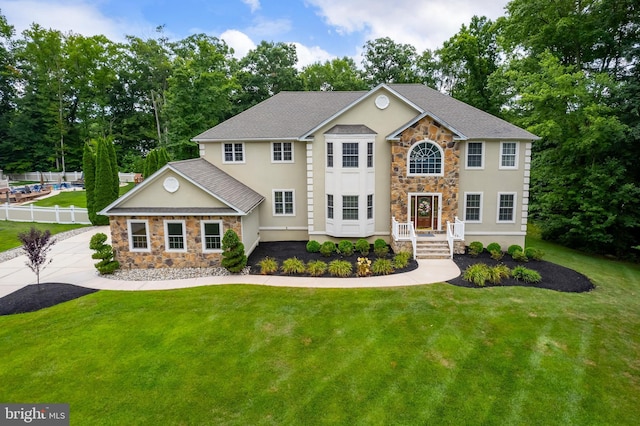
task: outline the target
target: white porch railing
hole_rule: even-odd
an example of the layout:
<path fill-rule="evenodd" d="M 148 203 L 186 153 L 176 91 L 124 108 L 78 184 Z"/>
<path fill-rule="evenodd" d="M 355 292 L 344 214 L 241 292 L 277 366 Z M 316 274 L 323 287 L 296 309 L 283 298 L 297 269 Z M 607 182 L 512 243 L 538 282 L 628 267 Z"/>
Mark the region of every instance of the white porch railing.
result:
<path fill-rule="evenodd" d="M 455 240 L 464 240 L 465 230 L 465 223 L 455 216 L 455 220 L 452 224 L 450 221 L 447 221 L 447 239 L 449 247 L 451 259 L 452 257 L 453 259 L 454 243 Z"/>
<path fill-rule="evenodd" d="M 52 207 L 37 207 L 32 204 L 25 206 L 13 206 L 8 203 L 4 203 L 0 208 L 0 220 L 4 220 L 20 222 L 36 222 L 49 223 L 72 224 L 90 224 L 87 209 L 83 208 L 77 208 L 73 206 L 66 208 L 62 208 L 58 206 Z"/>
<path fill-rule="evenodd" d="M 412 245 L 413 256 L 414 260 L 416 258 L 417 242 L 417 236 L 415 232 L 414 226 L 412 222 L 402 223 L 396 221 L 395 217 L 392 217 L 392 235 L 395 241 L 411 241 Z"/>

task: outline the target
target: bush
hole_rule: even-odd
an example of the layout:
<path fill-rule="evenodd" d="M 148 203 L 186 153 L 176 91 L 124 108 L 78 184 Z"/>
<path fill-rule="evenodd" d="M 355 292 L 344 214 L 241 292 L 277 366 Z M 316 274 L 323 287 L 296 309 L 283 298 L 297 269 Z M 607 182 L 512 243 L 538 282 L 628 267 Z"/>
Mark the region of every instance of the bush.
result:
<path fill-rule="evenodd" d="M 463 275 L 463 279 L 472 283 L 477 286 L 481 287 L 485 286 L 486 282 L 491 276 L 490 270 L 489 266 L 483 263 L 477 263 L 470 266 L 464 271 Z"/>
<path fill-rule="evenodd" d="M 386 275 L 390 274 L 394 271 L 392 262 L 388 259 L 382 258 L 378 258 L 373 262 L 372 267 L 372 272 L 376 275 Z"/>
<path fill-rule="evenodd" d="M 386 257 L 389 251 L 389 248 L 386 242 L 382 239 L 376 239 L 374 242 L 374 252 L 377 257 Z"/>
<path fill-rule="evenodd" d="M 271 274 L 272 274 L 278 271 L 278 264 L 277 260 L 271 257 L 265 257 L 265 258 L 261 260 L 258 264 L 260 268 L 260 273 L 264 275 Z"/>
<path fill-rule="evenodd" d="M 350 262 L 342 260 L 335 260 L 329 263 L 328 268 L 329 273 L 333 276 L 340 277 L 347 277 L 352 275 L 352 265 Z"/>
<path fill-rule="evenodd" d="M 316 277 L 324 275 L 327 269 L 327 264 L 324 262 L 319 260 L 316 260 L 308 262 L 307 267 L 307 273 L 308 273 L 312 276 Z"/>
<path fill-rule="evenodd" d="M 326 257 L 330 257 L 336 250 L 336 244 L 330 241 L 326 241 L 321 245 L 320 252 L 321 254 Z"/>
<path fill-rule="evenodd" d="M 518 245 L 512 245 L 507 249 L 507 253 L 511 256 L 513 256 L 513 253 L 516 251 L 523 251 L 522 247 Z"/>
<path fill-rule="evenodd" d="M 527 283 L 537 283 L 541 281 L 541 275 L 537 271 L 527 268 L 523 266 L 516 266 L 511 273 L 513 278 L 517 280 L 523 281 Z"/>
<path fill-rule="evenodd" d="M 369 254 L 370 250 L 370 245 L 368 241 L 364 239 L 358 239 L 355 245 L 355 250 L 359 252 L 362 256 L 366 256 Z"/>
<path fill-rule="evenodd" d="M 107 274 L 111 274 L 121 266 L 118 261 L 114 260 L 114 253 L 111 245 L 105 244 L 107 237 L 104 233 L 97 233 L 91 237 L 89 248 L 97 252 L 92 254 L 92 259 L 100 259 L 100 261 L 95 264 L 95 266 L 99 273 L 103 275 Z"/>
<path fill-rule="evenodd" d="M 504 256 L 504 252 L 503 252 L 500 250 L 490 250 L 491 258 L 497 261 L 501 260 Z"/>
<path fill-rule="evenodd" d="M 474 241 L 469 244 L 469 254 L 474 257 L 475 257 L 482 253 L 484 249 L 484 247 L 482 243 L 478 241 Z"/>
<path fill-rule="evenodd" d="M 338 251 L 342 254 L 346 256 L 351 256 L 354 252 L 354 246 L 352 242 L 348 240 L 342 240 L 338 245 Z"/>
<path fill-rule="evenodd" d="M 400 251 L 394 255 L 393 262 L 393 268 L 396 269 L 402 269 L 406 267 L 409 263 L 409 261 L 413 254 L 407 251 Z"/>
<path fill-rule="evenodd" d="M 488 252 L 497 251 L 503 252 L 502 251 L 500 244 L 493 242 L 493 243 L 488 244 L 486 248 Z"/>
<path fill-rule="evenodd" d="M 526 257 L 533 260 L 540 261 L 543 257 L 544 256 L 544 252 L 540 249 L 539 249 L 532 247 L 527 247 L 524 252 Z"/>
<path fill-rule="evenodd" d="M 492 284 L 496 284 L 496 285 L 501 283 L 503 279 L 508 279 L 511 275 L 511 271 L 505 264 L 501 264 L 490 268 L 489 271 L 489 280 Z"/>
<path fill-rule="evenodd" d="M 307 252 L 312 253 L 317 253 L 320 251 L 321 245 L 318 241 L 312 240 L 311 240 L 306 244 L 306 248 Z"/>
<path fill-rule="evenodd" d="M 240 241 L 238 236 L 234 230 L 230 229 L 225 232 L 222 241 L 222 248 L 223 252 L 222 254 L 223 258 L 220 264 L 231 273 L 238 273 L 242 271 L 246 265 L 247 261 L 247 257 L 244 250 L 244 244 Z"/>
<path fill-rule="evenodd" d="M 371 260 L 365 257 L 358 257 L 357 262 L 357 273 L 359 277 L 367 276 L 371 274 Z"/>
<path fill-rule="evenodd" d="M 520 250 L 517 250 L 513 252 L 512 256 L 513 260 L 517 261 L 518 262 L 526 262 L 529 260 L 528 259 L 524 252 Z"/>
<path fill-rule="evenodd" d="M 306 267 L 303 261 L 302 261 L 296 257 L 292 257 L 294 258 L 289 258 L 283 261 L 282 266 L 282 271 L 286 274 L 302 274 L 306 272 Z"/>

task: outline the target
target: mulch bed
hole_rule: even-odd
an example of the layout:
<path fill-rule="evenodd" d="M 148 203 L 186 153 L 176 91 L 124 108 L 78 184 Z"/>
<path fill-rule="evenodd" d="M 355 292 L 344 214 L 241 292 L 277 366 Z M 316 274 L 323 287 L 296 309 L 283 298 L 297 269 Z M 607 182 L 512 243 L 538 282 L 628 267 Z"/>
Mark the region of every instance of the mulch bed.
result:
<path fill-rule="evenodd" d="M 18 290 L 4 297 L 0 298 L 0 315 L 7 315 L 21 313 L 32 312 L 81 297 L 98 291 L 99 290 L 63 283 L 42 283 L 29 285 Z"/>
<path fill-rule="evenodd" d="M 573 292 L 577 293 L 590 291 L 595 288 L 594 284 L 584 275 L 565 267 L 546 261 L 515 262 L 507 253 L 500 261 L 493 260 L 488 252 L 484 252 L 476 257 L 473 257 L 467 254 L 463 255 L 454 255 L 454 261 L 463 273 L 468 267 L 476 263 L 484 263 L 490 266 L 494 266 L 500 263 L 504 264 L 511 269 L 519 265 L 536 271 L 540 273 L 542 280 L 538 283 L 527 283 L 510 278 L 503 280 L 501 284 L 497 285 L 487 283 L 485 287 L 498 286 L 514 286 L 533 287 L 554 290 L 562 292 Z M 462 287 L 473 288 L 480 288 L 473 284 L 464 280 L 460 276 L 447 282 L 451 284 Z"/>

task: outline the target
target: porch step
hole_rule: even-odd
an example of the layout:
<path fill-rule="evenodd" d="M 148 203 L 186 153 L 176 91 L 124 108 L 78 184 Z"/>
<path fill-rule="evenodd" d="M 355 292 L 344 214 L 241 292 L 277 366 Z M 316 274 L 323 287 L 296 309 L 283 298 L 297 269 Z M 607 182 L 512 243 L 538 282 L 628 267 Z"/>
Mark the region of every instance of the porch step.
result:
<path fill-rule="evenodd" d="M 446 259 L 450 258 L 450 252 L 447 240 L 435 239 L 430 239 L 422 238 L 417 240 L 416 249 L 416 259 Z"/>

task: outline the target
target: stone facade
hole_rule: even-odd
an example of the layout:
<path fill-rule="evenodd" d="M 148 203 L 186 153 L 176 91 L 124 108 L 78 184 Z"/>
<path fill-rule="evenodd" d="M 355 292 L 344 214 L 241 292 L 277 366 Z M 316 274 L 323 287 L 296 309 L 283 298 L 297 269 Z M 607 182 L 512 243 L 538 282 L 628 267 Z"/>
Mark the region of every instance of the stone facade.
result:
<path fill-rule="evenodd" d="M 186 216 L 165 216 L 161 217 L 153 216 L 111 216 L 110 225 L 112 237 L 112 244 L 115 254 L 115 259 L 119 261 L 122 269 L 188 268 L 199 267 L 219 267 L 221 263 L 221 253 L 204 253 L 202 248 L 201 221 L 208 220 L 222 220 L 221 238 L 228 229 L 233 229 L 242 240 L 241 218 L 234 216 L 204 216 L 200 217 Z M 165 220 L 184 220 L 186 229 L 186 252 L 165 252 L 165 231 L 164 224 Z M 150 252 L 131 252 L 129 246 L 127 220 L 148 220 L 149 230 Z"/>
<path fill-rule="evenodd" d="M 432 118 L 427 116 L 402 132 L 400 140 L 392 142 L 391 185 L 391 215 L 399 222 L 407 222 L 409 216 L 408 193 L 438 193 L 442 195 L 441 209 L 442 213 L 440 222 L 442 230 L 446 230 L 446 221 L 453 221 L 458 212 L 459 194 L 459 180 L 460 152 L 457 143 L 453 141 L 454 134 Z M 414 144 L 426 140 L 439 144 L 444 153 L 443 162 L 443 176 L 408 176 L 408 164 L 409 151 Z"/>

